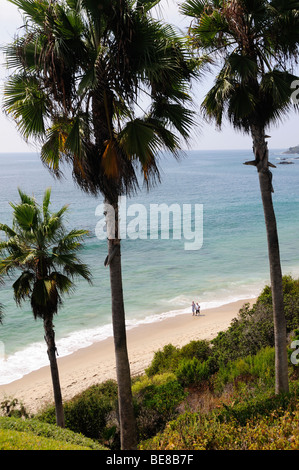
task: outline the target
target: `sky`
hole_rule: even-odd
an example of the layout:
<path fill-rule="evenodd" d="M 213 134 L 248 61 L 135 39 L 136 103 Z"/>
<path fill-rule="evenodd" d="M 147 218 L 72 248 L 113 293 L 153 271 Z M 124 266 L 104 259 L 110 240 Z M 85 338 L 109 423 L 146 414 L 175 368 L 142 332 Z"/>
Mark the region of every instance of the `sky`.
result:
<path fill-rule="evenodd" d="M 225 124 L 221 131 L 215 129 L 215 125 L 204 123 L 199 115 L 198 121 L 200 125 L 194 128 L 188 148 L 192 150 L 250 149 L 252 146 L 250 137 L 238 132 L 234 131 L 229 123 Z M 285 149 L 299 144 L 299 116 L 291 112 L 287 119 L 278 126 L 268 129 L 268 134 L 272 137 L 269 140 L 269 149 Z M 29 152 L 36 151 L 36 147 L 31 144 L 26 143 L 19 135 L 15 125 L 12 120 L 5 116 L 0 107 L 0 153 L 23 152 Z M 12 41 L 18 29 L 22 24 L 22 18 L 16 6 L 8 2 L 8 0 L 0 0 L 0 47 Z M 189 23 L 189 19 L 184 17 L 179 13 L 177 4 L 182 1 L 172 0 L 161 0 L 160 6 L 157 14 L 163 17 L 167 22 L 172 24 L 179 28 L 185 32 Z M 193 82 L 191 91 L 196 109 L 198 110 L 201 102 L 205 94 L 211 86 L 213 82 L 212 76 L 207 76 L 204 81 L 194 84 Z M 2 91 L 4 82 L 7 72 L 3 55 L 0 53 L 0 103 L 2 103 L 3 95 Z"/>

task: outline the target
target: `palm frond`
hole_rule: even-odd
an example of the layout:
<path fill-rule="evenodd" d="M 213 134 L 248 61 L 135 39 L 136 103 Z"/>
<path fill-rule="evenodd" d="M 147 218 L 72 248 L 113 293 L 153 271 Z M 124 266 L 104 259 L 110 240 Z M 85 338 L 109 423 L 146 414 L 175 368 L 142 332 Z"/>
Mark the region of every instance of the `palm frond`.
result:
<path fill-rule="evenodd" d="M 10 237 L 13 237 L 17 236 L 17 233 L 11 228 L 6 224 L 1 224 L 0 222 L 0 231 L 3 231 L 6 235 Z"/>
<path fill-rule="evenodd" d="M 137 3 L 137 7 L 141 9 L 143 13 L 147 13 L 148 12 L 162 1 L 160 0 L 138 0 Z"/>
<path fill-rule="evenodd" d="M 179 103 L 175 103 L 169 102 L 165 100 L 155 102 L 153 106 L 151 112 L 151 117 L 161 120 L 165 127 L 174 128 L 180 136 L 187 140 L 190 136 L 191 129 L 195 124 L 195 113 L 191 110 L 183 106 Z"/>
<path fill-rule="evenodd" d="M 12 286 L 14 293 L 14 297 L 17 304 L 19 305 L 25 300 L 29 299 L 33 287 L 34 279 L 34 275 L 32 272 L 28 271 L 23 271 L 22 273 L 13 284 Z"/>
<path fill-rule="evenodd" d="M 36 201 L 34 197 L 32 196 L 30 196 L 25 193 L 19 188 L 18 189 L 18 193 L 20 197 L 21 203 L 23 204 L 27 204 L 33 207 L 36 207 Z"/>
<path fill-rule="evenodd" d="M 22 203 L 17 205 L 10 203 L 14 210 L 14 222 L 21 230 L 25 230 L 29 231 L 34 229 L 38 220 L 38 213 L 36 208 L 30 204 L 26 203 Z"/>
<path fill-rule="evenodd" d="M 204 0 L 189 0 L 180 5 L 180 10 L 182 14 L 195 18 L 200 18 L 202 14 L 206 11 L 207 5 L 208 2 Z"/>
<path fill-rule="evenodd" d="M 17 124 L 21 134 L 27 139 L 31 137 L 35 137 L 39 138 L 45 134 L 45 121 L 48 113 L 49 103 L 47 95 L 40 89 L 38 81 L 34 78 L 25 76 L 22 74 L 13 76 L 6 82 L 4 89 L 4 109 L 8 114 L 12 115 Z"/>
<path fill-rule="evenodd" d="M 136 160 L 140 162 L 142 166 L 146 166 L 148 162 L 159 148 L 159 139 L 152 124 L 148 121 L 137 118 L 136 119 L 129 121 L 122 130 L 119 136 L 121 146 L 125 151 L 129 159 Z"/>
<path fill-rule="evenodd" d="M 65 144 L 70 131 L 70 121 L 65 119 L 56 118 L 49 129 L 47 129 L 45 139 L 42 146 L 41 151 L 41 160 L 44 165 L 57 177 L 61 176 L 60 165 L 61 161 L 67 152 L 66 146 Z"/>
<path fill-rule="evenodd" d="M 55 257 L 59 255 L 70 254 L 74 255 L 75 252 L 82 249 L 82 241 L 89 232 L 85 230 L 73 230 L 60 237 L 57 244 L 53 249 L 53 256 Z"/>
<path fill-rule="evenodd" d="M 30 298 L 31 306 L 33 314 L 35 318 L 52 318 L 55 313 L 56 315 L 58 308 L 62 302 L 61 298 L 54 284 L 47 279 L 36 279 L 33 286 Z"/>
<path fill-rule="evenodd" d="M 24 14 L 26 19 L 29 20 L 29 19 L 36 24 L 42 26 L 44 22 L 46 13 L 48 6 L 48 0 L 7 0 L 13 4 Z"/>
<path fill-rule="evenodd" d="M 47 223 L 49 218 L 49 209 L 51 193 L 51 188 L 47 188 L 44 195 L 43 200 L 43 214 L 44 222 Z"/>
<path fill-rule="evenodd" d="M 228 56 L 227 64 L 230 68 L 230 75 L 240 80 L 248 81 L 253 77 L 257 76 L 259 71 L 257 62 L 250 57 L 246 56 L 241 53 L 233 53 Z"/>
<path fill-rule="evenodd" d="M 54 271 L 50 274 L 49 279 L 49 281 L 53 284 L 62 295 L 70 293 L 74 287 L 73 283 L 69 277 L 61 273 L 61 272 Z"/>

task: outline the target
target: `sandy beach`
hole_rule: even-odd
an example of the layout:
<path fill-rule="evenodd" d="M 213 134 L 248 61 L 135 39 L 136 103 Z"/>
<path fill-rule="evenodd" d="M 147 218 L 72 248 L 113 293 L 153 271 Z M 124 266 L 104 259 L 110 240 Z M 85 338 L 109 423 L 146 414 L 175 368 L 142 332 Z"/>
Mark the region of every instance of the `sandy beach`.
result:
<path fill-rule="evenodd" d="M 202 310 L 200 316 L 192 316 L 191 309 L 189 314 L 182 314 L 153 323 L 141 325 L 127 331 L 127 338 L 129 357 L 132 375 L 140 375 L 150 363 L 156 351 L 163 348 L 167 344 L 171 343 L 175 346 L 180 347 L 193 340 L 205 339 L 210 340 L 219 332 L 228 328 L 233 318 L 237 317 L 240 308 L 247 302 L 254 303 L 254 299 L 246 299 L 212 309 Z M 109 338 L 82 349 L 70 355 L 58 358 L 58 362 L 63 399 L 67 400 L 94 384 L 102 382 L 108 379 L 116 379 L 115 362 L 113 338 Z M 0 402 L 7 398 L 16 398 L 24 404 L 27 410 L 35 412 L 42 408 L 45 404 L 53 402 L 53 394 L 49 367 L 47 366 L 24 376 L 24 377 L 9 384 L 0 386 Z"/>

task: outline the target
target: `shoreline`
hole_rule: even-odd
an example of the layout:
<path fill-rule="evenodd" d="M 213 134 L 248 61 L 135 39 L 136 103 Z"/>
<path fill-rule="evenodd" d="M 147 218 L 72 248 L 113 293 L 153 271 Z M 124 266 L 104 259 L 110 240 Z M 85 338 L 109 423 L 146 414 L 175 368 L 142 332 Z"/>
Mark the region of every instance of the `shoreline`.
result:
<path fill-rule="evenodd" d="M 141 324 L 127 330 L 127 344 L 132 377 L 141 374 L 150 364 L 156 351 L 170 343 L 177 347 L 181 347 L 193 340 L 211 340 L 221 331 L 225 330 L 230 326 L 232 319 L 236 318 L 241 307 L 246 303 L 253 304 L 257 299 L 243 299 L 214 308 L 202 309 L 200 316 L 192 316 L 190 307 L 190 312 L 163 319 L 157 322 Z M 69 355 L 57 357 L 63 401 L 68 400 L 92 385 L 103 382 L 109 379 L 116 379 L 113 336 L 81 349 Z M 8 384 L 0 385 L 0 401 L 16 398 L 24 405 L 27 411 L 34 413 L 43 408 L 46 404 L 53 403 L 53 392 L 49 365 L 29 373 L 20 378 Z"/>

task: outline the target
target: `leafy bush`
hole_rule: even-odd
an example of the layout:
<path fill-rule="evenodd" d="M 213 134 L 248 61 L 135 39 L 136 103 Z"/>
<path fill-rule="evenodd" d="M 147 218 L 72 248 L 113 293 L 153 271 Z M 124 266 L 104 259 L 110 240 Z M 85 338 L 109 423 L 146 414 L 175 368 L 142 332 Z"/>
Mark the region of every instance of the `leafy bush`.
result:
<path fill-rule="evenodd" d="M 262 379 L 261 380 L 265 383 L 274 383 L 275 357 L 275 352 L 273 348 L 264 348 L 255 355 L 250 355 L 221 366 L 215 377 L 214 383 L 217 390 L 221 390 L 228 382 L 234 382 L 238 379 L 246 378 L 247 381 L 251 377 Z"/>
<path fill-rule="evenodd" d="M 146 369 L 146 373 L 149 377 L 166 372 L 173 372 L 177 369 L 179 364 L 182 359 L 191 359 L 196 358 L 201 361 L 206 360 L 212 354 L 210 344 L 207 340 L 200 340 L 196 341 L 194 340 L 189 343 L 181 348 L 177 348 L 170 344 L 166 345 L 163 349 L 156 352 L 152 361 L 151 365 Z"/>
<path fill-rule="evenodd" d="M 294 279 L 290 276 L 283 276 L 283 284 L 284 304 L 285 318 L 286 316 L 287 331 L 290 332 L 298 327 L 299 323 L 299 279 Z M 272 294 L 270 286 L 266 286 L 262 292 L 259 297 L 258 302 L 268 306 L 272 311 Z"/>
<path fill-rule="evenodd" d="M 260 303 L 256 303 L 251 309 L 249 304 L 245 304 L 239 312 L 238 316 L 231 323 L 230 327 L 225 331 L 218 334 L 216 338 L 212 340 L 213 352 L 219 364 L 227 363 L 241 357 L 248 355 L 255 355 L 260 349 L 269 346 L 274 347 L 274 332 L 272 312 L 271 308 Z"/>
<path fill-rule="evenodd" d="M 173 374 L 164 374 L 150 378 L 140 379 L 138 388 L 133 388 L 138 433 L 141 439 L 147 439 L 163 429 L 168 420 L 173 419 L 177 412 L 178 405 L 183 401 L 186 395 L 183 388 L 176 379 Z M 144 387 L 140 388 L 143 383 Z"/>
<path fill-rule="evenodd" d="M 175 347 L 171 344 L 167 344 L 162 350 L 158 350 L 155 354 L 151 364 L 146 370 L 146 374 L 150 377 L 154 375 L 163 373 L 164 372 L 174 371 L 178 365 L 179 357 L 179 349 Z"/>
<path fill-rule="evenodd" d="M 167 382 L 175 380 L 176 378 L 175 374 L 171 372 L 167 372 L 162 374 L 157 374 L 153 376 L 149 377 L 146 375 L 141 376 L 134 380 L 132 387 L 132 391 L 133 395 L 137 394 L 147 387 L 151 385 L 161 385 L 167 383 Z"/>
<path fill-rule="evenodd" d="M 183 387 L 176 381 L 170 381 L 164 384 L 160 385 L 151 385 L 145 388 L 143 392 L 143 403 L 145 407 L 154 409 L 159 413 L 164 415 L 166 420 L 170 419 L 170 417 L 174 414 L 177 407 L 185 397 L 185 393 Z"/>
<path fill-rule="evenodd" d="M 181 348 L 179 352 L 180 359 L 191 359 L 196 358 L 200 361 L 204 361 L 208 359 L 208 358 L 211 354 L 211 348 L 210 343 L 206 340 L 194 340 L 189 343 Z"/>
<path fill-rule="evenodd" d="M 66 428 L 94 439 L 105 439 L 112 431 L 109 423 L 110 413 L 116 409 L 117 395 L 117 384 L 113 381 L 107 381 L 102 384 L 93 386 L 64 404 L 64 408 Z M 55 407 L 50 407 L 37 417 L 41 420 L 55 424 Z"/>

